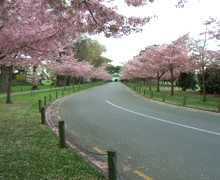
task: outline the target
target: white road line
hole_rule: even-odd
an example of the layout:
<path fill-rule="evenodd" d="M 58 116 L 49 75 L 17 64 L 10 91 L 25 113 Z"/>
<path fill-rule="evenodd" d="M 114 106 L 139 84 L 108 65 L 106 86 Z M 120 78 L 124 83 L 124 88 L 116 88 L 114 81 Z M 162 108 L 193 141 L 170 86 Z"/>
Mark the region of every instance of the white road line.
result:
<path fill-rule="evenodd" d="M 128 112 L 141 116 L 149 118 L 162 122 L 171 124 L 187 128 L 199 131 L 204 132 L 211 134 L 217 135 L 220 136 L 220 133 L 215 132 L 202 129 L 186 125 L 173 122 L 165 120 L 150 116 L 143 114 L 133 111 L 126 109 L 122 107 L 116 105 L 112 103 L 107 100 L 106 101 L 107 103 L 119 109 L 121 109 Z"/>

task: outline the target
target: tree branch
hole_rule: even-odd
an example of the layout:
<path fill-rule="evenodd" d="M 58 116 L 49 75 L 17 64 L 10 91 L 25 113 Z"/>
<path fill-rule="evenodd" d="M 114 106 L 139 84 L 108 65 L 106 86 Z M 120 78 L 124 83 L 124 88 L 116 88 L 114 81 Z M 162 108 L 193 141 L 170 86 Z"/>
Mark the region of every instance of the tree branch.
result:
<path fill-rule="evenodd" d="M 98 27 L 101 27 L 96 20 L 92 11 L 87 2 L 87 0 L 83 0 L 83 2 L 86 6 L 92 18 Z"/>
<path fill-rule="evenodd" d="M 0 55 L 0 60 L 4 58 L 9 54 L 12 54 L 18 50 L 26 47 L 31 49 L 37 51 L 37 49 L 35 49 L 29 46 L 32 45 L 35 43 L 39 43 L 37 42 L 43 41 L 41 40 L 43 39 L 39 39 L 39 40 L 26 44 L 23 45 L 23 46 L 16 48 L 13 50 L 9 52 L 8 53 L 1 56 Z M 50 39 L 54 37 L 59 31 L 56 32 L 50 36 L 44 39 L 43 40 L 47 39 Z M 38 50 L 39 52 L 43 52 L 39 50 Z"/>

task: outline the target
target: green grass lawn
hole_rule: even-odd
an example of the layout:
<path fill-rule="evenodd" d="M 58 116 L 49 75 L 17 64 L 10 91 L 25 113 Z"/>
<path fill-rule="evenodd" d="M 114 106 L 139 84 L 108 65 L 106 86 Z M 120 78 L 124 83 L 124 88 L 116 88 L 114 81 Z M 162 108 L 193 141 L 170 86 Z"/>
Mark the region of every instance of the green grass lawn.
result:
<path fill-rule="evenodd" d="M 62 89 L 58 90 L 54 90 L 43 92 L 36 92 L 31 96 L 29 93 L 27 94 L 12 96 L 13 104 L 5 104 L 5 97 L 0 98 L 0 129 L 0 179 L 9 180 L 13 180 L 17 179 L 22 180 L 40 180 L 38 179 L 47 180 L 102 180 L 103 178 L 103 173 L 93 166 L 76 152 L 69 148 L 59 148 L 59 139 L 50 129 L 47 125 L 41 125 L 41 114 L 39 113 L 38 100 L 43 100 L 44 96 L 52 95 L 52 100 L 55 100 L 55 95 L 57 91 L 60 97 L 62 93 Z M 64 91 L 65 94 L 72 93 L 73 89 L 70 86 L 71 92 L 68 92 L 68 89 Z M 78 91 L 79 87 L 75 86 L 74 92 Z M 15 92 L 20 90 L 18 86 L 16 91 L 14 88 Z M 81 86 L 81 88 L 88 88 L 88 86 L 86 87 Z M 99 84 L 95 84 L 92 86 L 101 85 Z"/>
<path fill-rule="evenodd" d="M 194 108 L 199 109 L 211 111 L 220 112 L 220 97 L 218 96 L 207 95 L 206 98 L 206 102 L 202 102 L 203 98 L 201 94 L 195 91 L 196 92 L 188 91 L 182 91 L 178 88 L 175 88 L 174 96 L 170 96 L 170 88 L 168 87 L 164 88 L 160 86 L 160 92 L 156 92 L 156 88 L 154 86 L 150 91 L 148 86 L 143 86 L 139 88 L 132 83 L 125 83 L 128 87 L 134 90 L 140 94 L 146 97 L 154 99 L 154 100 L 163 101 L 167 103 Z"/>
<path fill-rule="evenodd" d="M 33 87 L 28 85 L 26 86 L 12 86 L 12 93 L 19 92 L 31 91 L 31 87 Z M 40 85 L 38 86 L 39 90 L 50 89 L 52 90 L 57 88 L 59 88 L 53 85 L 51 86 Z M 66 86 L 67 90 L 69 88 L 72 88 L 72 86 Z M 0 94 L 6 94 L 4 92 L 0 92 Z M 37 90 L 34 91 L 37 92 Z"/>
<path fill-rule="evenodd" d="M 26 91 L 30 91 L 31 87 L 32 86 L 26 85 L 28 86 L 12 86 L 12 92 L 19 92 Z M 45 89 L 50 88 L 50 86 L 45 86 Z M 0 94 L 4 94 L 4 92 L 0 92 Z M 41 86 L 38 87 L 41 89 Z"/>

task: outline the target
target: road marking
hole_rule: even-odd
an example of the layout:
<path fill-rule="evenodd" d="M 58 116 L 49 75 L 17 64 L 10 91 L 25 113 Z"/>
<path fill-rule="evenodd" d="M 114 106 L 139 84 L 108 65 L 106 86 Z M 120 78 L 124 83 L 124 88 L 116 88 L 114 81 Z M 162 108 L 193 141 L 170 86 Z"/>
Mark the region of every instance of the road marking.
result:
<path fill-rule="evenodd" d="M 176 108 L 176 106 L 174 105 L 167 105 L 172 108 Z"/>
<path fill-rule="evenodd" d="M 57 109 L 56 113 L 58 114 L 59 112 Z"/>
<path fill-rule="evenodd" d="M 145 180 L 153 180 L 153 179 L 145 174 L 144 174 L 137 170 L 133 171 L 135 174 L 141 177 Z"/>
<path fill-rule="evenodd" d="M 220 116 L 220 113 L 208 112 L 208 114 L 218 116 Z"/>
<path fill-rule="evenodd" d="M 126 109 L 122 107 L 116 105 L 106 100 L 107 103 L 119 109 L 121 109 L 128 112 L 138 115 L 149 118 L 154 119 L 154 120 L 170 124 L 178 126 L 183 127 L 190 129 L 191 129 L 203 132 L 216 135 L 220 136 L 220 133 L 211 131 L 198 128 L 186 125 L 173 122 L 165 120 L 150 116 L 143 114 L 133 111 Z"/>
<path fill-rule="evenodd" d="M 163 105 L 165 104 L 162 102 L 157 102 L 158 104 Z"/>
<path fill-rule="evenodd" d="M 185 108 L 189 111 L 194 112 L 198 112 L 198 110 L 196 109 Z"/>
<path fill-rule="evenodd" d="M 93 147 L 93 149 L 102 154 L 106 154 L 107 153 L 97 147 Z"/>
<path fill-rule="evenodd" d="M 79 139 L 80 137 L 78 134 L 73 131 L 71 131 L 71 135 L 72 134 L 75 136 Z"/>
<path fill-rule="evenodd" d="M 61 117 L 59 116 L 57 116 L 60 121 L 61 119 Z"/>

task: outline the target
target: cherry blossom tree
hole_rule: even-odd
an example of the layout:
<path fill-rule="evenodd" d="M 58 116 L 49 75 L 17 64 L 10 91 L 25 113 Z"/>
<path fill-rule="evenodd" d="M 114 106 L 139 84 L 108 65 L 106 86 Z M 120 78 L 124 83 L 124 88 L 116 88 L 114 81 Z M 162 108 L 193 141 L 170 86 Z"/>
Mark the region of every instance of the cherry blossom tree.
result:
<path fill-rule="evenodd" d="M 7 96 L 6 103 L 11 103 L 10 97 L 11 85 L 11 76 L 13 68 L 19 65 L 23 67 L 36 65 L 41 63 L 46 59 L 52 61 L 57 60 L 59 52 L 67 51 L 71 51 L 71 42 L 79 37 L 81 33 L 97 34 L 103 31 L 107 38 L 111 36 L 116 37 L 129 34 L 133 31 L 137 31 L 141 25 L 145 24 L 150 21 L 150 17 L 144 18 L 126 17 L 117 13 L 117 7 L 108 7 L 101 2 L 103 1 L 74 0 L 70 1 L 36 0 L 30 0 L 26 1 L 20 0 L 15 1 L 5 0 L 0 2 L 0 67 L 8 67 L 9 73 Z M 29 58 L 23 58 L 25 57 L 31 57 Z"/>
<path fill-rule="evenodd" d="M 161 63 L 162 63 L 162 66 L 167 68 L 170 73 L 171 91 L 171 96 L 174 95 L 174 70 L 178 71 L 180 75 L 181 70 L 186 68 L 184 68 L 187 63 L 188 59 L 188 53 L 187 45 L 189 41 L 189 34 L 186 34 L 171 42 L 173 43 L 166 45 L 165 43 L 162 47 L 162 50 L 160 54 L 163 60 Z"/>
<path fill-rule="evenodd" d="M 159 82 L 162 77 L 165 73 L 169 71 L 170 72 L 171 90 L 171 95 L 174 95 L 174 72 L 179 72 L 180 74 L 180 70 L 185 66 L 187 61 L 188 61 L 188 52 L 186 48 L 186 46 L 188 39 L 188 34 L 187 34 L 183 36 L 174 41 L 170 44 L 163 44 L 159 46 L 155 45 L 151 46 L 149 46 L 143 51 L 141 53 L 137 58 L 128 64 L 133 64 L 130 68 L 130 73 L 133 72 L 133 76 L 136 77 L 151 77 L 157 79 L 157 91 L 161 91 L 159 89 Z M 124 69 L 124 67 L 122 73 L 125 74 Z M 131 67 L 133 67 L 133 69 L 131 69 Z"/>
<path fill-rule="evenodd" d="M 0 66 L 7 67 L 8 71 L 8 81 L 7 98 L 6 103 L 11 103 L 10 95 L 11 91 L 11 82 L 13 67 L 26 68 L 32 67 L 36 67 L 40 64 L 46 59 L 54 60 L 57 56 L 57 52 L 66 47 L 68 41 L 62 39 L 58 41 L 58 38 L 63 34 L 59 30 L 58 24 L 54 27 L 52 22 L 59 19 L 47 9 L 42 9 L 43 3 L 38 2 L 26 1 L 25 2 L 20 0 L 16 1 L 9 1 L 5 0 L 0 2 L 1 11 L 0 26 L 0 39 L 1 43 L 0 48 Z"/>
<path fill-rule="evenodd" d="M 125 63 L 121 63 L 123 64 L 121 73 L 120 74 L 120 79 L 125 80 L 129 80 L 133 79 L 132 71 L 130 71 L 130 67 L 131 67 L 129 63 L 129 61 Z"/>
<path fill-rule="evenodd" d="M 203 34 L 209 35 L 209 39 L 208 37 L 209 40 L 214 40 L 217 45 L 219 46 L 220 44 L 220 19 L 215 18 L 211 17 L 209 17 L 209 19 L 204 22 L 204 24 L 207 28 L 206 27 L 206 32 L 200 33 Z"/>
<path fill-rule="evenodd" d="M 136 6 L 137 7 L 145 5 L 147 1 L 152 2 L 154 2 L 154 0 L 125 0 L 125 2 L 129 5 Z M 179 8 L 183 8 L 184 6 L 187 2 L 187 0 L 177 0 L 177 2 L 176 7 Z"/>
<path fill-rule="evenodd" d="M 140 61 L 135 57 L 134 58 L 125 63 L 123 63 L 122 71 L 120 75 L 120 79 L 125 80 L 136 80 L 136 84 L 137 83 L 137 79 L 140 78 L 140 74 L 138 74 L 142 71 L 139 69 L 143 66 L 140 65 Z"/>
<path fill-rule="evenodd" d="M 75 78 L 76 78 L 80 79 L 78 80 L 79 84 L 81 79 L 82 80 L 84 81 L 85 78 L 85 80 L 90 82 L 90 77 L 93 69 L 93 65 L 89 64 L 91 63 L 86 60 L 83 61 L 77 62 L 77 67 L 76 65 L 74 72 L 73 70 L 71 74 L 73 81 L 73 85 L 74 87 Z"/>
<path fill-rule="evenodd" d="M 211 18 L 203 23 L 206 28 L 205 32 L 200 33 L 199 36 L 201 36 L 197 39 L 194 39 L 192 51 L 191 49 L 191 58 L 193 62 L 196 69 L 201 73 L 202 79 L 201 87 L 202 87 L 203 98 L 203 102 L 207 101 L 206 100 L 206 95 L 205 88 L 206 90 L 205 83 L 205 69 L 209 66 L 214 66 L 220 64 L 219 62 L 220 56 L 220 50 L 211 50 L 210 48 L 210 44 L 214 42 L 214 43 L 218 45 L 220 38 L 220 22 L 210 17 Z"/>
<path fill-rule="evenodd" d="M 64 76 L 64 80 L 62 86 L 63 84 L 65 90 L 66 85 L 66 80 L 67 76 L 68 76 L 72 77 L 73 83 L 73 88 L 74 86 L 74 78 L 77 77 L 82 77 L 87 78 L 90 76 L 93 66 L 87 61 L 77 61 L 74 57 L 65 55 L 61 57 L 60 57 L 59 61 L 49 63 L 45 65 L 52 73 L 56 75 L 60 75 Z"/>
<path fill-rule="evenodd" d="M 188 53 L 187 46 L 189 43 L 189 35 L 187 34 L 183 36 L 174 41 L 170 44 L 163 44 L 158 46 L 156 45 L 146 47 L 144 51 L 142 51 L 140 55 L 136 57 L 132 60 L 128 62 L 122 70 L 122 78 L 124 78 L 128 77 L 128 73 L 132 78 L 137 77 L 151 77 L 157 79 L 157 91 L 159 91 L 159 81 L 168 71 L 170 74 L 169 80 L 171 81 L 171 95 L 174 95 L 174 81 L 175 75 L 177 76 L 181 71 L 186 69 L 185 66 L 187 65 L 188 59 Z"/>
<path fill-rule="evenodd" d="M 155 78 L 156 78 L 157 82 L 157 90 L 155 91 L 159 92 L 160 91 L 159 84 L 160 80 L 164 74 L 168 71 L 168 69 L 163 63 L 164 60 L 162 56 L 161 55 L 163 52 L 163 46 L 156 45 L 152 45 L 145 48 L 145 51 L 142 51 L 141 56 L 141 58 L 144 63 L 145 69 L 147 69 L 148 70 L 144 72 L 147 72 L 150 79 Z"/>
<path fill-rule="evenodd" d="M 95 68 L 97 67 L 93 67 L 92 71 L 90 75 L 90 79 L 91 78 L 94 80 L 92 81 L 98 80 L 102 80 L 107 81 L 111 79 L 112 77 L 112 75 L 111 74 L 107 72 L 106 67 L 107 69 L 107 64 L 102 64 L 102 66 Z"/>
<path fill-rule="evenodd" d="M 14 1 L 8 0 L 1 0 L 0 4 L 0 64 L 1 68 L 5 68 L 9 71 L 8 78 L 7 98 L 6 103 L 11 103 L 10 95 L 11 89 L 11 81 L 13 67 L 31 67 L 36 66 L 46 60 L 55 61 L 58 59 L 60 52 L 70 53 L 71 49 L 72 41 L 77 41 L 82 33 L 95 34 L 103 32 L 106 37 L 113 37 L 117 38 L 124 35 L 128 35 L 132 32 L 138 32 L 141 26 L 149 22 L 152 17 L 148 17 L 140 18 L 132 16 L 133 17 L 127 17 L 121 14 L 117 13 L 117 7 L 111 6 L 112 0 L 62 0 L 18 0 Z M 138 7 L 146 4 L 146 2 L 153 2 L 153 0 L 125 0 L 125 4 Z M 184 0 L 178 0 L 178 6 L 180 7 L 184 2 Z"/>

